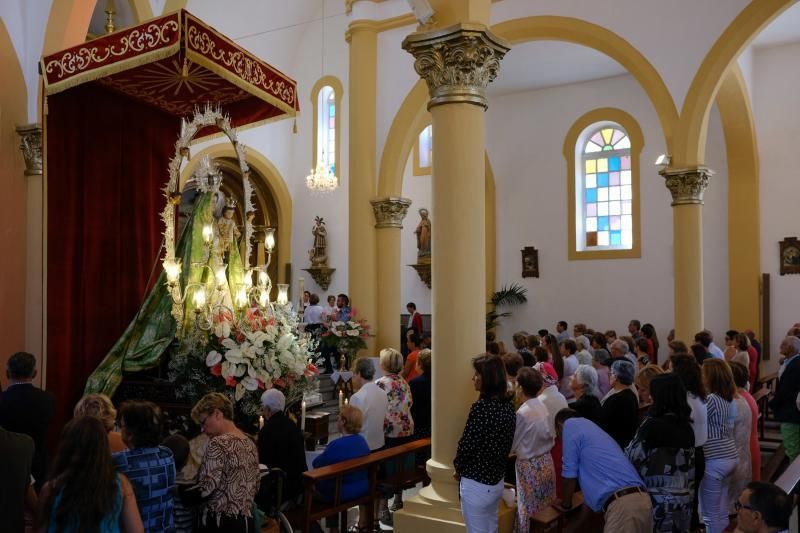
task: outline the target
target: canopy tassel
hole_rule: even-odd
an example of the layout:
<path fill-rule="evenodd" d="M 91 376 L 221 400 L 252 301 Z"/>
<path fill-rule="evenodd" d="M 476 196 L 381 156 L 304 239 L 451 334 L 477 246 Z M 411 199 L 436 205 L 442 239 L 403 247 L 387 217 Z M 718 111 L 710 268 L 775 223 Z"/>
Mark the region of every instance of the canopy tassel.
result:
<path fill-rule="evenodd" d="M 292 133 L 295 134 L 299 133 L 298 132 L 298 130 L 296 118 L 293 121 Z"/>

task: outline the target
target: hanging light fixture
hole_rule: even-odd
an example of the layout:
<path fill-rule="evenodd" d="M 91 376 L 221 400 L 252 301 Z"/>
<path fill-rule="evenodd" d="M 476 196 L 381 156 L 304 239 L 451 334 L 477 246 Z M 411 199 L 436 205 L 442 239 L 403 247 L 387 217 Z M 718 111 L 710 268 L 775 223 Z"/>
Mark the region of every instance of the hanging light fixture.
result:
<path fill-rule="evenodd" d="M 306 185 L 309 190 L 316 193 L 328 193 L 337 189 L 339 182 L 338 178 L 329 165 L 323 148 L 320 155 L 317 159 L 316 167 L 311 169 L 310 173 L 306 177 Z M 325 70 L 324 66 L 325 62 L 324 52 L 325 42 L 325 3 L 323 0 L 322 7 L 321 55 L 321 78 L 324 74 Z M 318 103 L 317 110 L 319 115 L 322 111 Z M 313 127 L 319 127 L 318 123 Z M 340 111 L 337 108 L 336 112 Z"/>

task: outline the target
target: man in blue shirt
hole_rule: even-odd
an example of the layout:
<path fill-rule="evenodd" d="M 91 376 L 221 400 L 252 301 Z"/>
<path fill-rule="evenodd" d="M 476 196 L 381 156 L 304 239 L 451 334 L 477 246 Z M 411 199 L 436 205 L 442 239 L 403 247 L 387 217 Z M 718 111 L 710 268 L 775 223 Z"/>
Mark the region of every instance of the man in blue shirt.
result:
<path fill-rule="evenodd" d="M 640 477 L 615 441 L 597 425 L 570 409 L 562 409 L 555 417 L 556 429 L 563 442 L 563 455 L 562 470 L 563 478 L 562 491 L 563 497 L 560 507 L 565 510 L 572 507 L 572 498 L 578 482 L 583 493 L 585 503 L 594 511 L 606 513 L 604 531 L 618 533 L 652 531 L 652 507 L 650 498 Z"/>

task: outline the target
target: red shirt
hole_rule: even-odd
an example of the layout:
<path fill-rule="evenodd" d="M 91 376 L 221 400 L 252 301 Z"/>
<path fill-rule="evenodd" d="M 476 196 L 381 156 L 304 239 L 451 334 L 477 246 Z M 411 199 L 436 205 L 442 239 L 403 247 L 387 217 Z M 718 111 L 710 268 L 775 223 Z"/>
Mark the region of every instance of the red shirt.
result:
<path fill-rule="evenodd" d="M 419 375 L 417 369 L 416 365 L 419 354 L 419 350 L 414 350 L 408 354 L 406 364 L 411 363 L 411 370 L 408 376 L 405 376 L 406 381 L 410 381 Z"/>

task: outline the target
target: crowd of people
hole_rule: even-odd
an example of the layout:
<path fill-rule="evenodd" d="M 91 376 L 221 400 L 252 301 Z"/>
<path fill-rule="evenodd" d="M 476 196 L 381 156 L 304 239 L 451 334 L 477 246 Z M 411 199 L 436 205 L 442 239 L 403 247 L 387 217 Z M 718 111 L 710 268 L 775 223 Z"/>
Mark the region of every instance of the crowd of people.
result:
<path fill-rule="evenodd" d="M 707 533 L 721 533 L 738 522 L 742 531 L 743 516 L 741 498 L 762 491 L 781 491 L 760 483 L 760 453 L 757 430 L 758 407 L 750 392 L 757 383 L 761 349 L 752 332 L 727 331 L 725 351 L 715 345 L 710 331 L 698 332 L 691 350 L 670 332 L 667 354 L 659 358 L 659 341 L 652 326 L 632 319 L 626 336 L 617 337 L 615 331 L 596 332 L 578 323 L 570 336 L 565 322 L 558 322 L 555 335 L 543 329 L 533 336 L 523 331 L 513 334 L 513 352 L 491 333 L 487 337 L 486 354 L 475 359 L 473 382 L 481 397 L 471 408 L 454 464 L 462 496 L 462 509 L 469 531 L 491 531 L 497 529 L 497 513 L 490 512 L 498 503 L 506 475 L 501 463 L 511 454 L 516 459 L 517 531 L 528 532 L 531 517 L 549 505 L 570 510 L 578 486 L 589 509 L 604 513 L 605 531 L 696 531 L 702 523 Z M 795 325 L 780 345 L 781 360 L 778 385 L 769 405 L 780 425 L 785 451 L 793 461 L 800 445 L 800 329 Z M 781 502 L 790 502 L 784 493 Z"/>
<path fill-rule="evenodd" d="M 485 353 L 472 359 L 473 383 L 479 399 L 471 406 L 453 463 L 468 531 L 496 531 L 498 506 L 513 458 L 517 508 L 516 531 L 528 532 L 531 516 L 551 505 L 566 511 L 574 507 L 576 491 L 581 490 L 586 508 L 604 515 L 605 531 L 694 531 L 703 523 L 706 533 L 720 533 L 734 523 L 742 532 L 785 530 L 794 502 L 779 488 L 760 481 L 760 455 L 756 425 L 760 412 L 750 392 L 756 383 L 761 347 L 751 334 L 727 331 L 725 351 L 715 345 L 709 331 L 698 332 L 692 347 L 670 337 L 663 358 L 654 328 L 631 321 L 627 336 L 617 337 L 614 331 L 596 332 L 579 323 L 569 335 L 566 322 L 558 322 L 555 335 L 543 330 L 537 335 L 513 334 L 513 352 L 489 334 Z M 214 392 L 199 399 L 190 414 L 202 433 L 190 441 L 180 434 L 166 435 L 161 409 L 149 401 L 126 401 L 117 409 L 105 395 L 86 395 L 74 406 L 74 418 L 63 428 L 54 457 L 48 459 L 46 438 L 54 397 L 32 385 L 37 365 L 32 354 L 16 353 L 7 362 L 9 385 L 0 398 L 0 451 L 5 459 L 0 491 L 5 531 L 24 531 L 26 509 L 39 531 L 162 531 L 233 532 L 257 530 L 262 510 L 276 497 L 262 483 L 260 464 L 285 472 L 281 503 L 298 504 L 302 498 L 302 474 L 307 468 L 304 437 L 298 424 L 287 416 L 285 396 L 275 388 L 265 391 L 261 399 L 264 423 L 257 436 L 245 434 L 234 422 L 234 405 L 226 395 Z M 315 469 L 431 436 L 432 358 L 413 326 L 408 328 L 406 357 L 391 347 L 380 351 L 380 379 L 371 358 L 358 358 L 353 369 L 355 392 L 336 418 L 339 434 L 312 463 Z M 769 406 L 780 425 L 785 451 L 792 461 L 800 450 L 800 329 L 795 326 L 780 344 L 780 376 Z M 365 471 L 344 476 L 338 489 L 343 499 L 357 498 L 369 489 Z M 391 528 L 395 511 L 403 507 L 402 494 L 382 493 L 378 505 L 378 522 Z M 336 485 L 321 483 L 314 497 L 332 503 Z M 373 531 L 378 524 L 365 522 L 369 513 L 361 512 L 354 531 Z M 411 454 L 407 459 L 418 464 L 429 458 Z"/>
<path fill-rule="evenodd" d="M 10 386 L 0 395 L 0 451 L 5 461 L 0 478 L 0 510 L 5 520 L 0 530 L 15 533 L 25 531 L 26 516 L 35 521 L 36 531 L 57 532 L 250 532 L 259 530 L 260 510 L 275 504 L 299 504 L 303 496 L 302 474 L 306 471 L 305 439 L 298 424 L 287 416 L 285 395 L 275 388 L 265 391 L 261 397 L 263 424 L 257 436 L 248 435 L 234 423 L 234 406 L 229 397 L 218 392 L 205 395 L 192 407 L 191 416 L 201 433 L 190 441 L 180 434 L 167 435 L 160 407 L 148 401 L 125 401 L 117 410 L 106 395 L 86 394 L 74 407 L 74 418 L 66 424 L 59 438 L 56 456 L 48 460 L 46 439 L 54 401 L 52 396 L 31 384 L 36 374 L 35 356 L 27 353 L 16 353 L 8 361 L 7 370 Z M 412 370 L 397 349 L 384 349 L 379 356 L 383 375 L 377 380 L 371 359 L 358 359 L 353 373 L 358 390 L 337 416 L 339 434 L 313 462 L 314 469 L 431 435 L 431 350 L 414 350 Z M 340 495 L 345 500 L 361 496 L 369 490 L 365 471 L 344 477 Z M 392 512 L 402 507 L 402 494 L 383 494 L 378 519 L 391 526 Z M 279 503 L 271 487 L 261 483 L 261 464 L 284 473 Z M 323 502 L 332 502 L 335 490 L 332 482 L 320 484 L 318 498 Z M 376 525 L 367 522 L 365 512 L 355 530 L 372 531 Z M 408 344 L 420 343 L 412 331 Z M 428 459 L 411 455 L 411 463 Z M 330 531 L 336 531 L 336 523 L 329 523 Z M 394 496 L 392 509 L 387 503 Z"/>

